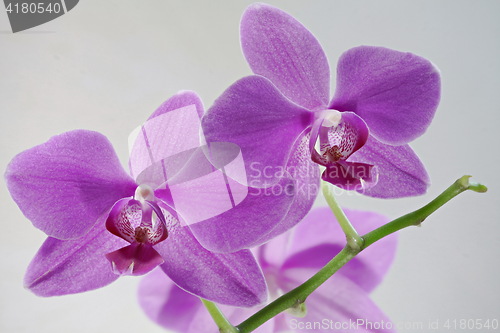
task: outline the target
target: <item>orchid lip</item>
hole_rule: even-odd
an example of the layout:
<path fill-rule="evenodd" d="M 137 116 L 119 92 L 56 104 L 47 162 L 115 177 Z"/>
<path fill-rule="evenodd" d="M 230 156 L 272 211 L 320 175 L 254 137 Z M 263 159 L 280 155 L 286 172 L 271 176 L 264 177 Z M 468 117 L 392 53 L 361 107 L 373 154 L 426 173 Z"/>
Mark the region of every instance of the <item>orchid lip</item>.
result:
<path fill-rule="evenodd" d="M 377 183 L 378 177 L 378 170 L 372 165 L 364 163 L 353 163 L 348 161 L 348 158 L 365 144 L 369 135 L 369 130 L 365 122 L 353 112 L 333 110 L 323 110 L 316 113 L 316 119 L 311 130 L 310 146 L 311 157 L 314 162 L 327 168 L 322 175 L 322 179 L 346 190 L 365 189 L 372 187 Z M 320 147 L 316 147 L 318 143 Z"/>
<path fill-rule="evenodd" d="M 135 199 L 126 198 L 117 202 L 111 211 L 106 222 L 106 226 L 109 232 L 131 243 L 144 243 L 154 245 L 164 240 L 168 237 L 168 233 L 166 225 L 166 220 L 161 209 L 155 201 L 146 201 L 142 202 Z"/>
<path fill-rule="evenodd" d="M 130 245 L 113 252 L 107 254 L 106 257 L 111 263 L 112 269 L 115 274 L 122 275 L 143 275 L 149 272 L 157 266 L 163 263 L 164 260 L 158 252 L 150 245 L 134 243 Z"/>
<path fill-rule="evenodd" d="M 108 254 L 106 256 L 111 263 L 114 272 L 123 275 L 141 275 L 147 273 L 155 267 L 163 262 L 161 256 L 154 250 L 153 246 L 165 240 L 168 236 L 165 216 L 156 202 L 153 189 L 147 185 L 139 185 L 136 189 L 134 198 L 125 198 L 118 201 L 112 208 L 106 221 L 106 227 L 109 232 L 127 241 L 130 245 Z"/>
<path fill-rule="evenodd" d="M 310 146 L 313 161 L 324 166 L 341 160 L 345 160 L 353 153 L 364 145 L 368 136 L 369 131 L 364 121 L 352 112 L 333 110 L 324 110 L 316 113 L 316 120 L 311 131 Z M 315 146 L 319 140 L 319 152 Z"/>

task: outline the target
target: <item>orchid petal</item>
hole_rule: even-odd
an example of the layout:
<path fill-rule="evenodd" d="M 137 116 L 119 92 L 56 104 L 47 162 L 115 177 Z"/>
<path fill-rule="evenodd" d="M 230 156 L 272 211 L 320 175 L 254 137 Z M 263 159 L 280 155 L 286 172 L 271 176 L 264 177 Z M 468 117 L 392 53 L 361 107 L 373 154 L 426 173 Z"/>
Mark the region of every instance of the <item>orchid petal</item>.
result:
<path fill-rule="evenodd" d="M 366 333 L 371 332 L 383 333 L 396 332 L 391 328 L 394 326 L 390 320 L 378 307 L 370 298 L 367 292 L 358 286 L 348 278 L 342 275 L 336 274 L 329 279 L 307 298 L 306 305 L 307 309 L 307 313 L 304 318 L 294 318 L 296 328 L 294 332 L 300 332 L 304 333 L 312 331 L 304 324 L 309 323 L 321 323 L 320 327 L 315 327 L 314 332 L 331 332 L 338 329 L 334 324 L 341 325 L 341 332 L 348 332 L 357 333 L 362 332 Z M 297 285 L 294 279 L 291 279 L 284 288 L 286 292 Z M 290 315 L 286 315 L 289 321 L 292 319 Z M 296 272 L 286 272 L 292 274 L 296 274 Z"/>
<path fill-rule="evenodd" d="M 203 140 L 200 136 L 200 116 L 203 112 L 201 101 L 195 93 L 191 92 L 182 92 L 175 95 L 161 105 L 145 123 L 133 131 L 129 139 L 130 147 L 130 154 L 129 165 L 131 175 L 135 178 L 148 167 L 157 162 L 183 151 L 198 147 Z M 162 178 L 158 185 L 166 181 L 169 175 L 165 174 L 161 174 Z"/>
<path fill-rule="evenodd" d="M 298 141 L 292 152 L 291 156 L 285 169 L 289 177 L 295 181 L 294 195 L 294 199 L 287 213 L 275 227 L 266 236 L 261 238 L 256 244 L 261 244 L 280 235 L 294 226 L 302 220 L 310 210 L 316 198 L 319 191 L 319 167 L 311 160 L 308 145 L 310 139 L 310 135 L 303 135 Z"/>
<path fill-rule="evenodd" d="M 365 120 L 374 136 L 383 143 L 394 145 L 399 145 L 407 143 L 423 134 L 429 125 L 433 117 L 440 99 L 440 79 L 439 72 L 432 63 L 425 59 L 410 53 L 400 52 L 380 47 L 361 46 L 347 51 L 340 58 L 337 69 L 337 84 L 336 93 L 329 107 L 341 111 L 351 111 L 356 113 Z"/>
<path fill-rule="evenodd" d="M 139 184 L 144 184 L 156 189 L 163 188 L 165 183 L 172 180 L 178 173 L 183 172 L 185 168 L 190 166 L 189 161 L 198 154 L 199 147 L 196 147 L 179 152 L 150 164 L 136 176 L 136 182 Z"/>
<path fill-rule="evenodd" d="M 219 215 L 201 222 L 191 225 L 190 228 L 195 236 L 205 248 L 217 252 L 232 252 L 262 244 L 262 239 L 268 240 L 267 236 L 280 222 L 287 213 L 293 203 L 295 192 L 295 183 L 292 179 L 286 178 L 282 178 L 278 183 L 271 187 L 267 188 L 249 188 L 248 196 L 237 206 Z"/>
<path fill-rule="evenodd" d="M 87 233 L 96 222 L 98 218 L 118 200 L 124 197 L 133 195 L 136 185 L 123 169 L 109 141 L 103 135 L 96 132 L 81 130 L 76 130 L 53 137 L 45 143 L 27 150 L 16 156 L 9 164 L 5 175 L 8 188 L 14 200 L 28 219 L 32 221 L 33 225 L 43 231 L 49 236 L 59 239 L 75 239 Z"/>
<path fill-rule="evenodd" d="M 166 113 L 182 108 L 186 106 L 194 105 L 196 109 L 199 118 L 203 117 L 204 109 L 203 104 L 200 98 L 195 91 L 184 90 L 186 91 L 180 91 L 175 95 L 170 98 L 159 106 L 151 115 L 148 119 L 151 119 Z M 192 120 L 197 120 L 193 118 Z"/>
<path fill-rule="evenodd" d="M 49 237 L 44 243 L 28 267 L 24 281 L 26 287 L 39 296 L 54 296 L 78 293 L 103 287 L 116 280 L 120 276 L 113 273 L 110 262 L 106 259 L 105 255 L 120 248 L 127 244 L 124 240 L 113 235 L 104 228 L 105 215 L 99 221 L 89 232 L 79 239 L 65 241 Z"/>
<path fill-rule="evenodd" d="M 198 298 L 184 291 L 175 285 L 161 269 L 155 269 L 141 280 L 138 291 L 139 304 L 149 318 L 158 324 L 167 329 L 179 332 L 190 332 L 189 327 L 200 310 L 206 311 Z M 214 330 L 214 333 L 218 332 Z"/>
<path fill-rule="evenodd" d="M 376 166 L 378 170 L 378 182 L 373 188 L 358 190 L 364 195 L 381 198 L 394 198 L 421 195 L 425 193 L 430 183 L 429 177 L 422 163 L 416 154 L 408 145 L 396 146 L 387 145 L 380 142 L 371 136 L 365 145 L 350 157 L 350 161 L 355 162 L 359 162 L 372 164 Z"/>
<path fill-rule="evenodd" d="M 275 175 L 280 172 L 286 164 L 293 147 L 301 134 L 312 122 L 313 114 L 307 110 L 292 103 L 283 96 L 268 79 L 258 76 L 249 76 L 238 81 L 228 88 L 215 102 L 205 115 L 202 121 L 202 126 L 207 142 L 231 142 L 241 147 L 250 186 L 255 187 L 266 187 L 276 183 L 280 179 Z"/>
<path fill-rule="evenodd" d="M 149 318 L 166 329 L 184 333 L 193 333 L 206 332 L 218 333 L 219 331 L 208 312 L 197 297 L 184 291 L 171 282 L 165 274 L 160 270 L 155 270 L 143 278 L 139 285 L 139 303 Z M 241 322 L 255 312 L 256 310 L 232 307 L 222 305 L 219 307 L 229 321 L 233 323 L 237 323 Z M 259 332 L 265 333 L 269 333 L 273 332 L 273 322 L 272 320 L 259 327 Z"/>
<path fill-rule="evenodd" d="M 228 254 L 212 253 L 201 246 L 187 227 L 182 227 L 178 223 L 170 225 L 168 239 L 156 245 L 155 249 L 161 254 L 165 262 L 161 267 L 170 278 L 179 286 L 189 292 L 204 298 L 218 303 L 236 306 L 251 307 L 266 300 L 266 285 L 261 271 L 250 251 L 246 250 Z"/>
<path fill-rule="evenodd" d="M 240 35 L 243 52 L 253 72 L 268 78 L 273 82 L 284 95 L 294 102 L 311 110 L 325 107 L 328 103 L 330 75 L 328 61 L 321 46 L 314 36 L 299 22 L 288 14 L 274 7 L 264 4 L 254 4 L 247 8 L 242 18 Z"/>
<path fill-rule="evenodd" d="M 158 198 L 174 206 L 177 213 L 182 216 L 184 222 L 191 225 L 218 215 L 227 211 L 240 204 L 246 198 L 248 191 L 246 174 L 242 156 L 239 147 L 230 143 L 213 142 L 209 145 L 200 147 L 191 153 L 185 164 L 165 185 L 165 192 L 160 189 L 156 191 Z M 168 193 L 168 198 L 163 197 Z"/>
<path fill-rule="evenodd" d="M 271 188 L 249 188 L 248 196 L 241 203 L 225 213 L 199 223 L 190 226 L 195 236 L 205 248 L 217 252 L 230 252 L 260 245 L 285 232 L 300 222 L 310 209 L 317 195 L 319 186 L 319 169 L 310 159 L 308 147 L 309 136 L 302 136 L 299 144 L 295 147 L 287 165 L 283 170 L 281 180 Z"/>

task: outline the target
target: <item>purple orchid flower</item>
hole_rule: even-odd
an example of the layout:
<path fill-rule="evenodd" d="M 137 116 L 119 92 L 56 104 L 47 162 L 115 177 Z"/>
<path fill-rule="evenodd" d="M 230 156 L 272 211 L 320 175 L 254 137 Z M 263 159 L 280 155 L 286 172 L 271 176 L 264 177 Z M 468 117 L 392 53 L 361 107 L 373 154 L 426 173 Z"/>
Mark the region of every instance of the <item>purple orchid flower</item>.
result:
<path fill-rule="evenodd" d="M 366 195 L 383 198 L 391 198 L 418 195 L 425 192 L 429 184 L 429 178 L 420 160 L 407 143 L 423 134 L 432 120 L 440 98 L 440 77 L 437 69 L 428 60 L 410 53 L 400 52 L 381 47 L 360 46 L 347 51 L 340 57 L 337 67 L 337 88 L 330 102 L 330 75 L 328 61 L 318 41 L 303 25 L 285 12 L 265 4 L 255 4 L 246 9 L 241 22 L 241 43 L 244 54 L 255 76 L 245 77 L 228 88 L 208 111 L 202 122 L 207 141 L 227 141 L 237 143 L 242 149 L 248 168 L 287 169 L 291 157 L 301 160 L 310 159 L 326 168 L 322 175 L 322 179 L 347 190 L 357 190 Z M 254 179 L 255 185 L 276 182 L 280 177 L 268 176 Z M 308 141 L 309 149 L 303 149 L 302 141 Z M 319 151 L 315 148 L 319 141 Z"/>
<path fill-rule="evenodd" d="M 200 147 L 200 118 L 204 111 L 200 100 L 194 92 L 181 92 L 163 103 L 139 130 L 132 147 L 129 162 L 131 177 L 123 169 L 109 141 L 100 133 L 84 130 L 76 130 L 53 137 L 48 142 L 22 152 L 11 161 L 5 175 L 9 191 L 25 216 L 49 236 L 30 264 L 25 277 L 25 286 L 39 296 L 49 296 L 77 293 L 105 286 L 123 274 L 138 275 L 145 274 L 158 265 L 180 288 L 204 298 L 225 304 L 240 306 L 252 306 L 266 299 L 266 286 L 261 270 L 249 250 L 223 254 L 211 252 L 202 247 L 185 224 L 184 215 L 190 215 L 185 211 L 204 207 L 188 207 L 185 203 L 189 200 L 197 204 L 196 198 L 221 195 L 221 188 L 228 199 L 228 191 L 232 192 L 232 206 L 218 207 L 213 216 L 238 204 L 246 194 L 238 190 L 247 187 L 240 184 L 224 182 L 220 169 L 208 162 L 210 171 L 202 173 Z M 198 174 L 189 174 L 195 168 L 187 160 L 196 162 Z M 227 169 L 235 169 L 231 161 L 223 165 Z"/>
<path fill-rule="evenodd" d="M 369 294 L 382 280 L 393 260 L 398 239 L 393 235 L 382 240 L 375 246 L 364 251 L 347 264 L 308 298 L 306 302 L 307 313 L 304 318 L 297 318 L 286 312 L 279 315 L 259 328 L 255 332 L 309 332 L 313 330 L 306 325 L 322 325 L 314 332 L 393 332 L 391 322 L 369 298 Z M 271 296 L 275 298 L 304 282 L 344 247 L 345 241 L 344 235 L 329 208 L 314 208 L 294 230 L 258 248 L 256 253 L 267 279 Z M 218 332 L 208 313 L 199 300 L 162 278 L 161 272 L 153 271 L 142 279 L 139 288 L 139 302 L 148 317 L 160 325 L 170 330 L 185 333 Z M 360 232 L 365 233 L 387 222 L 386 218 L 376 213 L 347 210 L 346 214 Z M 257 309 L 245 309 L 224 306 L 220 308 L 232 323 L 237 324 L 252 315 Z M 351 322 L 356 324 L 352 330 Z M 324 326 L 325 320 L 330 324 Z M 379 328 L 383 322 L 383 328 Z"/>

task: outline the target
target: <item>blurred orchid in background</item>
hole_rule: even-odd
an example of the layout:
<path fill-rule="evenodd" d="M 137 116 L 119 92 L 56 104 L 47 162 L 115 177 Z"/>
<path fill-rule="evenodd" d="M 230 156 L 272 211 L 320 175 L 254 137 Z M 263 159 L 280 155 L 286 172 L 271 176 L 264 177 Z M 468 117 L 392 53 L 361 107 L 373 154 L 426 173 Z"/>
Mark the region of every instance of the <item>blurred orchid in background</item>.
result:
<path fill-rule="evenodd" d="M 304 332 L 311 331 L 314 324 L 314 332 L 334 332 L 340 327 L 342 332 L 392 332 L 392 323 L 370 299 L 369 294 L 382 280 L 393 260 L 396 248 L 396 236 L 392 235 L 356 257 L 306 299 L 306 316 L 299 318 L 285 311 L 259 328 L 254 332 Z M 323 207 L 312 210 L 298 226 L 291 231 L 258 248 L 254 251 L 266 277 L 271 299 L 276 298 L 303 283 L 321 268 L 345 246 L 344 235 L 329 208 Z M 165 328 L 184 333 L 218 332 L 217 328 L 199 299 L 182 290 L 171 283 L 160 271 L 155 270 L 142 279 L 139 289 L 139 302 L 149 318 Z M 361 232 L 365 233 L 386 223 L 388 219 L 376 213 L 350 210 L 346 210 L 346 214 Z M 247 309 L 224 306 L 220 307 L 230 322 L 237 324 L 253 314 L 259 308 Z M 380 328 L 381 322 L 385 323 L 385 328 Z"/>
<path fill-rule="evenodd" d="M 320 44 L 304 26 L 285 12 L 265 4 L 253 4 L 245 11 L 241 23 L 241 43 L 244 55 L 255 75 L 243 78 L 232 85 L 219 97 L 203 118 L 202 125 L 207 141 L 226 141 L 236 143 L 241 147 L 248 168 L 286 169 L 295 166 L 294 161 L 310 159 L 326 168 L 322 175 L 322 179 L 347 190 L 356 190 L 372 197 L 391 198 L 418 195 L 426 191 L 430 181 L 423 165 L 407 143 L 423 134 L 432 120 L 440 99 L 440 78 L 438 70 L 428 60 L 410 53 L 400 52 L 381 47 L 360 46 L 347 51 L 340 57 L 337 67 L 337 86 L 333 98 L 329 102 L 330 74 L 328 61 Z M 256 185 L 279 181 L 278 175 L 252 179 Z M 319 152 L 315 147 L 319 140 Z"/>
<path fill-rule="evenodd" d="M 224 254 L 212 253 L 201 246 L 191 233 L 187 224 L 236 208 L 247 193 L 247 186 L 227 176 L 246 173 L 237 150 L 222 149 L 220 156 L 211 159 L 217 150 L 201 146 L 199 130 L 203 107 L 196 93 L 186 91 L 176 95 L 161 105 L 137 132 L 134 138 L 129 162 L 131 178 L 123 169 L 109 141 L 100 133 L 84 130 L 76 130 L 53 137 L 47 142 L 18 154 L 10 163 L 5 175 L 9 191 L 25 216 L 49 236 L 31 263 L 25 277 L 25 285 L 37 295 L 48 296 L 77 293 L 105 286 L 118 278 L 120 274 L 140 275 L 148 272 L 158 265 L 180 287 L 202 297 L 225 304 L 241 306 L 252 306 L 266 300 L 266 286 L 261 271 L 249 250 Z M 204 206 L 200 202 L 211 196 L 213 200 Z M 198 209 L 206 215 L 194 215 L 189 212 Z"/>

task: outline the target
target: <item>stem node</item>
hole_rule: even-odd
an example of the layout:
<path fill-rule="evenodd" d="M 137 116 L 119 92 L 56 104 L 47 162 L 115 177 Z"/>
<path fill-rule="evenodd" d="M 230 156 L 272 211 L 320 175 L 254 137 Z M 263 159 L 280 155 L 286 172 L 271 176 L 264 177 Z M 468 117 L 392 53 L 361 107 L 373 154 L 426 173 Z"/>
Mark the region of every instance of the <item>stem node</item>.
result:
<path fill-rule="evenodd" d="M 357 237 L 359 238 L 354 237 L 346 236 L 347 244 L 355 253 L 360 252 L 363 246 L 364 242 L 363 238 L 361 237 Z"/>

